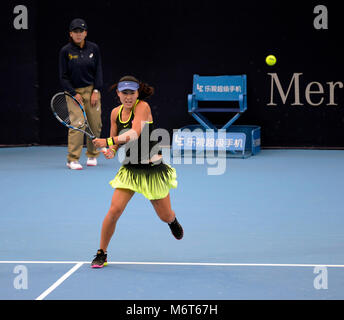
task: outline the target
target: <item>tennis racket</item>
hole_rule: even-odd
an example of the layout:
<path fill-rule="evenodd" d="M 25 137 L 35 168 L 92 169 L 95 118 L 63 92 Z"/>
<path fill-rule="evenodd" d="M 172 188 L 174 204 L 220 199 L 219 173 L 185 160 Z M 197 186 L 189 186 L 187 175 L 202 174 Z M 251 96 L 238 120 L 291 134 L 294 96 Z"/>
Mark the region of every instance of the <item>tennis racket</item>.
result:
<path fill-rule="evenodd" d="M 66 92 L 59 92 L 52 97 L 51 102 L 51 108 L 53 113 L 57 120 L 67 127 L 71 129 L 77 130 L 84 133 L 93 140 L 96 138 L 89 125 L 84 107 L 76 100 L 73 96 Z M 72 108 L 76 107 L 80 109 Z"/>

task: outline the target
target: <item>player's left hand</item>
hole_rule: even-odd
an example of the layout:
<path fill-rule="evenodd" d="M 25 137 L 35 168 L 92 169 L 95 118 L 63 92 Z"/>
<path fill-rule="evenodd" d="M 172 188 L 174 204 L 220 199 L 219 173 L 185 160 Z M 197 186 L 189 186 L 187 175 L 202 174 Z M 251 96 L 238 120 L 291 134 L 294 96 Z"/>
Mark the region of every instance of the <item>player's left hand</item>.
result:
<path fill-rule="evenodd" d="M 93 143 L 96 148 L 100 148 L 107 147 L 106 139 L 97 138 L 91 141 L 93 142 Z"/>
<path fill-rule="evenodd" d="M 111 159 L 115 156 L 115 152 L 109 148 L 104 149 L 103 147 L 102 152 L 104 155 L 106 159 Z"/>

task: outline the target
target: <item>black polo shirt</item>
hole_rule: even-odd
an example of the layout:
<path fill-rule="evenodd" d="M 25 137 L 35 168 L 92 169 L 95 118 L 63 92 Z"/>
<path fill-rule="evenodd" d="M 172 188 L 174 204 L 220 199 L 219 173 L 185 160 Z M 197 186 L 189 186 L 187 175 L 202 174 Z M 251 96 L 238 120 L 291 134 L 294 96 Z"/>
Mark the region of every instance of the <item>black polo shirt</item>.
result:
<path fill-rule="evenodd" d="M 68 92 L 74 96 L 76 93 L 74 88 L 82 88 L 90 85 L 94 85 L 94 88 L 100 90 L 103 85 L 103 77 L 100 52 L 98 45 L 92 42 L 85 40 L 85 44 L 83 48 L 81 48 L 74 43 L 69 43 L 60 50 L 59 59 L 59 74 L 61 85 L 63 90 Z"/>

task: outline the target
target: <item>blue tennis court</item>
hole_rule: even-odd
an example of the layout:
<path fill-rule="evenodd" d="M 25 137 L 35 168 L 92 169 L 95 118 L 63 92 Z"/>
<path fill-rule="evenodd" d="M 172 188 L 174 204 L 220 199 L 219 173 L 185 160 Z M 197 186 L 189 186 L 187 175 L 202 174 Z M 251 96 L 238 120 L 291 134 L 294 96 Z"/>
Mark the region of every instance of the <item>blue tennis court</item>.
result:
<path fill-rule="evenodd" d="M 98 271 L 89 267 L 99 244 L 101 223 L 108 209 L 113 190 L 108 183 L 114 176 L 120 166 L 118 160 L 107 160 L 100 156 L 98 167 L 85 167 L 81 171 L 69 170 L 65 165 L 66 147 L 40 147 L 0 148 L 1 205 L 0 242 L 0 299 L 29 300 L 108 300 L 181 300 L 185 299 L 216 300 L 286 299 L 299 300 L 320 299 L 335 300 L 344 298 L 344 248 L 342 194 L 344 187 L 343 150 L 262 150 L 259 155 L 244 159 L 225 158 L 225 172 L 220 175 L 209 175 L 207 170 L 215 164 L 180 163 L 171 165 L 176 168 L 178 176 L 178 188 L 171 191 L 172 206 L 184 228 L 184 238 L 180 241 L 175 240 L 166 224 L 160 221 L 148 200 L 138 194 L 134 196 L 118 223 L 117 229 L 108 249 L 109 265 Z"/>

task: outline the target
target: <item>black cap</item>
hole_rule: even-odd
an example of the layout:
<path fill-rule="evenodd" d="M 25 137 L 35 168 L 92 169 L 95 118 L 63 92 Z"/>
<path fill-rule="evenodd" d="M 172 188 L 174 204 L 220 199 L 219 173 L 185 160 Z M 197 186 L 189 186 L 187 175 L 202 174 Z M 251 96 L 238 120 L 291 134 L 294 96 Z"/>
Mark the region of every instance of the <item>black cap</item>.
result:
<path fill-rule="evenodd" d="M 83 19 L 77 18 L 73 20 L 72 21 L 70 24 L 69 30 L 71 31 L 76 29 L 80 29 L 87 30 L 87 25 L 86 23 Z"/>

